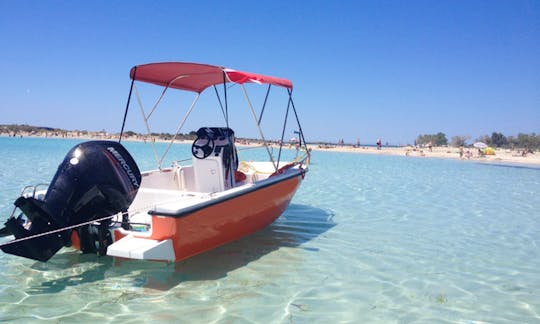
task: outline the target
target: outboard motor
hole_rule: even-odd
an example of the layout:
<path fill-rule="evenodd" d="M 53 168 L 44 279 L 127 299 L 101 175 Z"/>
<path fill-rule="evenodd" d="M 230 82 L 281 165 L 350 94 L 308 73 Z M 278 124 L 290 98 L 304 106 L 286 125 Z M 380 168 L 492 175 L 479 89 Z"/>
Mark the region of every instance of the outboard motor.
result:
<path fill-rule="evenodd" d="M 14 235 L 18 239 L 54 231 L 53 233 L 15 242 L 0 247 L 4 252 L 40 261 L 46 261 L 56 253 L 61 247 L 70 245 L 72 229 L 65 228 L 117 214 L 126 211 L 134 199 L 141 182 L 141 174 L 134 160 L 128 152 L 120 143 L 109 141 L 90 141 L 79 144 L 70 150 L 54 176 L 43 200 L 23 196 L 18 198 L 14 203 L 23 213 L 17 217 L 13 215 L 9 218 L 1 232 Z M 112 241 L 108 229 L 111 219 L 100 220 L 98 226 L 88 224 L 77 228 L 82 252 L 97 252 L 104 255 L 104 250 Z M 94 246 L 94 238 L 98 238 L 98 247 Z M 23 219 L 23 214 L 28 218 Z"/>

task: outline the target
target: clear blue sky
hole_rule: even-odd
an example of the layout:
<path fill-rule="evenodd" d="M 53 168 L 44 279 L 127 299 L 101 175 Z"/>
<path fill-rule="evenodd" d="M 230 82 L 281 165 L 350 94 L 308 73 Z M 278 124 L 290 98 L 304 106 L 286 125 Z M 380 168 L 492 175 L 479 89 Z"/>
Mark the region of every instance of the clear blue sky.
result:
<path fill-rule="evenodd" d="M 419 134 L 445 133 L 449 140 L 456 135 L 468 135 L 473 139 L 496 130 L 508 136 L 522 133 L 540 133 L 540 1 L 515 0 L 387 1 L 18 1 L 0 0 L 0 124 L 22 123 L 70 129 L 119 131 L 125 102 L 129 88 L 129 69 L 134 65 L 158 61 L 186 61 L 206 63 L 289 78 L 294 82 L 295 102 L 308 140 L 336 141 L 342 138 L 351 144 L 359 137 L 362 143 L 373 144 L 377 137 L 394 144 L 412 143 Z"/>

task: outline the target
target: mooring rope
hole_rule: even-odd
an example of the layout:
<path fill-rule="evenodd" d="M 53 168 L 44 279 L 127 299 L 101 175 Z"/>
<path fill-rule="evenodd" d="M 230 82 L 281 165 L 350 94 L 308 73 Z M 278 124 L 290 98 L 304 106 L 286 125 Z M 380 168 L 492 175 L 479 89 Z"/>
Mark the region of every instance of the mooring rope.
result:
<path fill-rule="evenodd" d="M 79 227 L 108 219 L 118 216 L 118 214 L 114 214 L 116 215 L 112 215 L 105 217 L 78 224 L 57 229 L 46 232 L 35 234 L 30 236 L 24 237 L 0 244 L 0 247 L 32 239 L 37 238 L 43 236 L 50 235 L 55 233 L 60 232 Z M 123 212 L 122 215 L 124 214 Z"/>
<path fill-rule="evenodd" d="M 94 223 L 99 222 L 116 217 L 120 217 L 126 215 L 132 214 L 136 214 L 142 211 L 149 210 L 150 208 L 154 208 L 159 205 L 172 203 L 178 200 L 177 198 L 166 201 L 157 203 L 126 212 L 123 212 L 108 216 L 69 226 L 60 228 L 53 230 L 24 237 L 23 237 L 6 242 L 0 244 L 0 247 L 6 246 L 12 244 L 48 235 L 76 228 Z M 198 198 L 202 198 L 206 196 L 201 196 Z"/>

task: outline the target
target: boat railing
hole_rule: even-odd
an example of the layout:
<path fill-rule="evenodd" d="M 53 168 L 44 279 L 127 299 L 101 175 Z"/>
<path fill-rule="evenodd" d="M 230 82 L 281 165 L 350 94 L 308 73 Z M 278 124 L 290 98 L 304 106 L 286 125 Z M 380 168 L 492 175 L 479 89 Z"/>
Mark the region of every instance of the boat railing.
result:
<path fill-rule="evenodd" d="M 47 183 L 40 183 L 38 184 L 25 186 L 21 191 L 20 195 L 21 197 L 30 198 L 28 197 L 34 198 L 39 200 L 43 200 L 47 191 L 49 184 Z M 14 216 L 18 208 L 19 207 L 15 206 L 12 212 L 10 217 Z M 45 188 L 40 190 L 37 189 L 41 187 Z"/>
<path fill-rule="evenodd" d="M 46 192 L 49 185 L 48 183 L 40 183 L 38 184 L 25 186 L 21 191 L 21 192 L 20 196 L 27 197 L 31 197 L 37 199 L 43 199 L 44 195 Z M 37 189 L 41 187 L 45 187 L 43 189 L 39 190 Z"/>

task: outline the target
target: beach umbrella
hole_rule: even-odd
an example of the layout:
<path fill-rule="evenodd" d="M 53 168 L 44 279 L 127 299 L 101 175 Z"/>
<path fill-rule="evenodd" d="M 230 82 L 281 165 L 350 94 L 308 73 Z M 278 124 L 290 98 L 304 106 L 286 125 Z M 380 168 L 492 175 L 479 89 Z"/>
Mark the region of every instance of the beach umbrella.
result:
<path fill-rule="evenodd" d="M 484 152 L 484 154 L 489 155 L 495 155 L 495 150 L 491 147 L 487 147 L 483 150 Z"/>
<path fill-rule="evenodd" d="M 488 147 L 488 145 L 482 142 L 476 142 L 472 145 L 476 148 L 480 149 L 484 149 Z"/>

